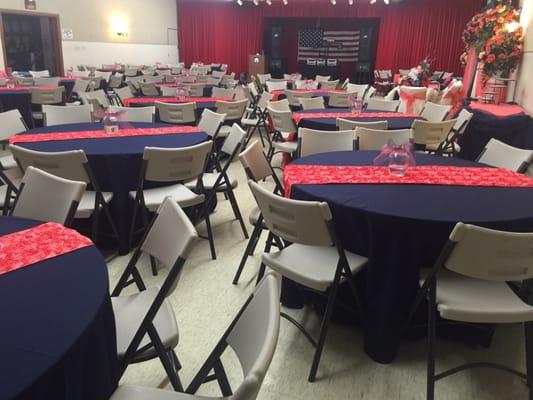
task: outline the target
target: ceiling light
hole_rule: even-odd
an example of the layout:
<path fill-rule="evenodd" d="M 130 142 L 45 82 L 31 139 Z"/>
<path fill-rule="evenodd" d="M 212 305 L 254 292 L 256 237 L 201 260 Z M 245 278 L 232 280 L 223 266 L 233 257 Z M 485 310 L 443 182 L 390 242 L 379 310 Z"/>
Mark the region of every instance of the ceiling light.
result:
<path fill-rule="evenodd" d="M 259 6 L 259 1 L 257 0 L 253 0 L 253 4 L 257 6 Z"/>
<path fill-rule="evenodd" d="M 370 0 L 370 4 L 375 4 L 377 0 Z"/>
<path fill-rule="evenodd" d="M 285 6 L 288 5 L 288 0 L 283 0 L 283 3 Z"/>
<path fill-rule="evenodd" d="M 266 0 L 266 4 L 270 6 L 272 5 L 272 1 L 270 0 Z"/>
<path fill-rule="evenodd" d="M 389 5 L 389 0 L 384 0 L 384 3 L 387 5 Z"/>
<path fill-rule="evenodd" d="M 237 0 L 237 4 L 240 6 L 244 5 L 243 4 L 242 0 Z"/>
<path fill-rule="evenodd" d="M 348 0 L 348 4 L 351 5 L 355 4 L 354 3 L 354 0 Z"/>
<path fill-rule="evenodd" d="M 336 5 L 336 0 L 331 0 L 331 4 L 334 5 Z"/>

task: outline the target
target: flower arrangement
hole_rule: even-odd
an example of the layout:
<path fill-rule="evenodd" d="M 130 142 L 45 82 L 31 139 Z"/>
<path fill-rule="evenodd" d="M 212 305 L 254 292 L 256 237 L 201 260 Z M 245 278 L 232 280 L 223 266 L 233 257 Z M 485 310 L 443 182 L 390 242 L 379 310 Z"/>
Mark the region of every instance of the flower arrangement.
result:
<path fill-rule="evenodd" d="M 502 77 L 509 77 L 510 73 L 516 69 L 522 54 L 523 36 L 523 31 L 519 24 L 519 12 L 504 1 L 500 0 L 492 7 L 474 16 L 468 24 L 463 34 L 463 40 L 467 48 L 461 57 L 462 63 L 466 63 L 467 54 L 470 49 L 474 49 L 478 55 L 479 60 L 482 64 L 482 69 L 485 84 L 489 78 L 495 74 L 500 73 Z"/>

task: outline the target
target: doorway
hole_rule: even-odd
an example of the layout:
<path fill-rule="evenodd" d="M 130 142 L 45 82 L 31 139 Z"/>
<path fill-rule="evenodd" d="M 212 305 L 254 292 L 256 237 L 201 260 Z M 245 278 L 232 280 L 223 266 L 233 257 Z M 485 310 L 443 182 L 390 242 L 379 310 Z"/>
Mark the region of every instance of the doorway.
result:
<path fill-rule="evenodd" d="M 7 10 L 0 10 L 0 33 L 4 55 L 4 61 L 6 68 L 10 68 L 14 71 L 48 70 L 51 76 L 64 76 L 59 16 L 54 14 L 41 14 Z"/>

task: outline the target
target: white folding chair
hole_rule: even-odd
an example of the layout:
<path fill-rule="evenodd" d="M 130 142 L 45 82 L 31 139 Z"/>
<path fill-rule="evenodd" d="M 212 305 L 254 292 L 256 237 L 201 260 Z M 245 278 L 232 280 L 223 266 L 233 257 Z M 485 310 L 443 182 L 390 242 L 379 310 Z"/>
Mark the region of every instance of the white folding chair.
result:
<path fill-rule="evenodd" d="M 194 124 L 197 118 L 196 115 L 197 104 L 195 102 L 174 104 L 155 101 L 155 108 L 157 115 L 158 120 L 163 122 L 175 124 Z"/>
<path fill-rule="evenodd" d="M 354 130 L 359 127 L 370 129 L 384 130 L 388 130 L 388 121 L 380 121 L 368 122 L 354 121 L 346 119 L 341 118 L 337 118 L 336 125 L 339 131 L 348 130 Z"/>
<path fill-rule="evenodd" d="M 401 101 L 393 100 L 385 100 L 374 98 L 368 98 L 365 100 L 366 108 L 367 110 L 378 111 L 393 112 L 397 112 L 400 102 Z"/>
<path fill-rule="evenodd" d="M 0 141 L 3 145 L 7 144 L 9 138 L 13 135 L 24 132 L 28 129 L 24 120 L 18 109 L 15 109 L 0 113 Z M 8 155 L 0 157 L 0 168 L 3 170 L 19 168 L 18 167 L 12 155 Z"/>
<path fill-rule="evenodd" d="M 326 82 L 330 80 L 331 78 L 331 76 L 327 76 L 317 75 L 316 74 L 315 81 L 320 82 Z"/>
<path fill-rule="evenodd" d="M 67 106 L 42 105 L 43 121 L 43 126 L 51 126 L 64 124 L 83 123 L 88 123 L 92 122 L 92 109 L 91 105 Z"/>
<path fill-rule="evenodd" d="M 386 145 L 390 143 L 397 145 L 401 145 L 409 143 L 413 134 L 411 129 L 395 130 L 383 130 L 358 127 L 355 131 L 359 150 L 375 150 L 379 151 Z"/>
<path fill-rule="evenodd" d="M 120 113 L 118 117 L 120 121 L 135 122 L 145 122 L 147 123 L 154 122 L 155 118 L 155 106 L 139 107 L 129 107 L 111 106 L 107 109 L 111 112 Z"/>
<path fill-rule="evenodd" d="M 495 167 L 508 169 L 512 171 L 523 173 L 526 171 L 533 160 L 533 150 L 520 149 L 504 143 L 492 137 L 476 161 L 482 163 Z"/>
<path fill-rule="evenodd" d="M 448 114 L 453 107 L 449 105 L 441 105 L 434 103 L 430 102 L 426 102 L 420 114 L 421 117 L 430 122 L 440 122 L 445 120 Z"/>
<path fill-rule="evenodd" d="M 299 98 L 299 101 L 301 105 L 303 110 L 317 109 L 326 109 L 325 104 L 324 97 L 320 96 L 316 97 L 310 98 Z"/>
<path fill-rule="evenodd" d="M 439 122 L 431 122 L 419 120 L 415 120 L 412 125 L 413 135 L 413 142 L 415 146 L 415 149 L 425 151 L 434 152 L 440 155 L 443 154 L 442 148 L 443 149 L 450 134 L 457 120 L 450 120 Z"/>
<path fill-rule="evenodd" d="M 320 82 L 320 89 L 327 90 L 336 90 L 339 84 L 339 80 L 334 80 L 336 81 L 324 81 Z"/>
<path fill-rule="evenodd" d="M 288 85 L 287 82 L 288 81 L 275 81 L 267 80 L 266 83 L 267 90 L 270 92 L 278 90 L 286 90 Z"/>
<path fill-rule="evenodd" d="M 351 92 L 330 92 L 328 93 L 329 97 L 328 107 L 345 108 L 349 108 L 350 106 L 350 98 L 355 94 Z"/>
<path fill-rule="evenodd" d="M 125 385 L 119 386 L 110 400 L 178 400 L 211 399 L 207 397 L 194 395 L 203 384 L 216 379 L 218 383 L 225 400 L 255 400 L 259 392 L 275 351 L 279 334 L 279 328 L 280 304 L 279 300 L 281 283 L 279 275 L 271 270 L 256 287 L 253 293 L 238 313 L 192 381 L 185 392 L 190 394 L 179 394 L 159 389 Z M 242 382 L 233 393 L 223 366 L 221 356 L 229 346 L 239 361 L 244 377 Z M 211 371 L 215 372 L 210 376 Z"/>
<path fill-rule="evenodd" d="M 267 109 L 271 119 L 274 131 L 275 131 L 272 140 L 272 145 L 269 149 L 267 156 L 268 160 L 271 161 L 276 152 L 280 152 L 290 154 L 292 154 L 296 152 L 298 146 L 296 141 L 288 141 L 290 134 L 296 134 L 297 130 L 291 111 L 276 111 L 268 105 Z"/>
<path fill-rule="evenodd" d="M 37 168 L 29 167 L 26 171 L 22 180 L 14 205 L 10 212 L 12 216 L 51 222 L 55 222 L 69 227 L 71 224 L 86 187 L 86 183 L 64 179 L 48 173 Z"/>
<path fill-rule="evenodd" d="M 303 157 L 314 154 L 338 151 L 354 151 L 354 139 L 355 137 L 354 130 L 336 131 L 324 131 L 305 128 L 299 128 L 298 135 L 298 153 L 299 157 Z"/>

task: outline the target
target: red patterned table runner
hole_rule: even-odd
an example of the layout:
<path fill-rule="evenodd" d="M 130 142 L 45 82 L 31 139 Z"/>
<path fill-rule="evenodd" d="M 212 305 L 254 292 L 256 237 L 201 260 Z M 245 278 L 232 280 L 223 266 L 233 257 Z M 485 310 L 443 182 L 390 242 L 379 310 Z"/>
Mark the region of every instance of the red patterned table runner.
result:
<path fill-rule="evenodd" d="M 93 245 L 91 240 L 81 235 L 77 232 L 73 230 L 56 223 L 45 223 L 35 227 L 16 232 L 0 237 L 0 275 L 42 261 L 62 255 L 76 250 L 82 248 Z"/>
<path fill-rule="evenodd" d="M 62 132 L 38 133 L 33 133 L 13 135 L 9 139 L 9 144 L 35 142 L 68 140 L 85 139 L 93 139 L 112 138 L 132 136 L 144 136 L 196 133 L 203 132 L 200 128 L 189 126 L 173 126 L 171 127 L 143 128 L 131 128 L 121 129 L 114 133 L 108 134 L 103 129 L 97 130 Z"/>
<path fill-rule="evenodd" d="M 52 89 L 56 88 L 54 86 L 46 85 L 42 85 L 38 86 L 16 86 L 13 88 L 4 87 L 0 87 L 0 91 L 30 91 L 30 89 Z"/>
<path fill-rule="evenodd" d="M 324 112 L 322 113 L 294 113 L 293 117 L 297 125 L 299 124 L 302 119 L 313 118 L 311 119 L 344 118 L 355 118 L 359 119 L 372 118 L 420 118 L 420 116 L 415 114 L 386 112 L 382 113 L 378 112 L 372 112 L 356 114 L 349 112 Z"/>
<path fill-rule="evenodd" d="M 405 175 L 401 177 L 390 174 L 387 167 L 373 166 L 327 166 L 305 165 L 287 165 L 284 170 L 284 184 L 286 197 L 290 197 L 292 185 L 305 184 L 415 184 L 469 186 L 494 187 L 533 187 L 533 179 L 525 175 L 500 168 L 482 168 L 447 166 L 422 166 L 410 167 Z"/>
<path fill-rule="evenodd" d="M 293 92 L 305 93 L 322 94 L 326 94 L 331 92 L 340 93 L 346 93 L 346 90 L 337 90 L 315 89 L 310 89 L 312 90 L 304 89 L 296 89 L 290 91 Z M 279 97 L 286 94 L 285 90 L 275 90 L 271 92 L 270 92 L 273 96 L 272 100 L 275 101 L 279 100 Z"/>
<path fill-rule="evenodd" d="M 179 103 L 202 102 L 206 102 L 204 103 L 221 101 L 224 102 L 231 102 L 231 100 L 224 98 L 200 97 L 189 97 L 184 99 L 180 99 L 173 97 L 134 97 L 132 98 L 127 98 L 123 100 L 124 106 L 128 106 L 132 103 L 142 104 L 147 103 L 163 102 L 164 103 Z"/>

